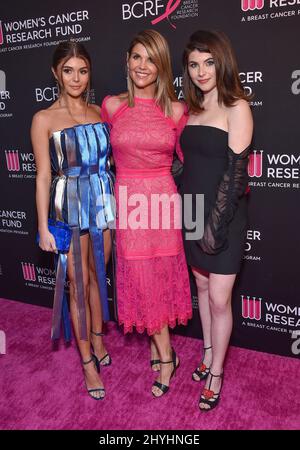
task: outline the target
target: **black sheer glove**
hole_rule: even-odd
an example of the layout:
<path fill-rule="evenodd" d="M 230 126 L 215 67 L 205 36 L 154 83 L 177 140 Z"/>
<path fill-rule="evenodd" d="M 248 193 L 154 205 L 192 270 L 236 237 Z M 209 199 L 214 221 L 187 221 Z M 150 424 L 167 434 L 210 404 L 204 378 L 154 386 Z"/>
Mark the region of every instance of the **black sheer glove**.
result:
<path fill-rule="evenodd" d="M 178 157 L 176 152 L 174 152 L 173 156 L 173 160 L 171 168 L 171 173 L 175 182 L 177 189 L 180 185 L 182 180 L 183 168 L 183 163 Z"/>
<path fill-rule="evenodd" d="M 228 146 L 228 167 L 218 187 L 217 191 L 215 204 L 211 210 L 205 228 L 203 237 L 197 243 L 205 253 L 213 255 L 225 250 L 228 246 L 228 227 L 233 218 L 238 205 L 239 199 L 244 195 L 247 185 L 247 172 L 248 158 L 250 151 L 250 145 L 240 154 L 234 153 Z"/>

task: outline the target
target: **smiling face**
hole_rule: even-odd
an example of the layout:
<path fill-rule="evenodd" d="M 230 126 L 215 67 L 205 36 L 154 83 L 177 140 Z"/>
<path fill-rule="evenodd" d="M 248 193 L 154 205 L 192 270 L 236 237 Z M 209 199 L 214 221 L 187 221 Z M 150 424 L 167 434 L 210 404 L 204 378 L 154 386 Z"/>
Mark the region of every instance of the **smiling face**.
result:
<path fill-rule="evenodd" d="M 55 77 L 63 88 L 65 93 L 73 97 L 78 97 L 82 95 L 86 89 L 89 83 L 90 79 L 90 69 L 88 63 L 84 59 L 77 57 L 72 57 L 65 61 L 61 62 L 58 66 L 56 70 L 52 69 Z"/>
<path fill-rule="evenodd" d="M 148 53 L 146 49 L 142 44 L 138 43 L 133 48 L 127 60 L 128 74 L 133 82 L 134 88 L 135 93 L 140 90 L 146 90 L 154 94 L 155 88 L 155 84 L 157 80 L 158 76 L 158 70 L 156 66 L 153 62 Z"/>
<path fill-rule="evenodd" d="M 205 94 L 210 92 L 215 89 L 217 84 L 215 63 L 211 53 L 197 51 L 199 50 L 194 50 L 189 54 L 188 59 L 188 72 L 191 79 L 194 84 Z"/>

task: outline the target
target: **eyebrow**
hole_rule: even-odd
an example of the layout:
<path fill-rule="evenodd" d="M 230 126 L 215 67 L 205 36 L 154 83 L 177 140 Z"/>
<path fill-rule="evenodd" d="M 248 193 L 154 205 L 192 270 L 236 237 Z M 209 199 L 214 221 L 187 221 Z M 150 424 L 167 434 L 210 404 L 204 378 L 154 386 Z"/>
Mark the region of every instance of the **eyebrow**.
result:
<path fill-rule="evenodd" d="M 131 55 L 131 57 L 136 55 L 137 56 L 142 57 L 142 55 L 141 54 L 137 52 L 132 52 L 134 53 L 131 53 L 130 57 Z M 151 59 L 151 56 L 149 55 L 146 56 L 150 59 Z"/>
<path fill-rule="evenodd" d="M 206 62 L 210 60 L 214 58 L 212 56 L 207 58 L 203 61 Z M 199 63 L 197 61 L 191 60 L 190 59 L 189 63 Z"/>
<path fill-rule="evenodd" d="M 72 66 L 64 65 L 63 64 L 63 68 L 73 69 L 73 67 Z M 85 65 L 85 66 L 80 67 L 79 70 L 84 69 L 88 69 L 88 66 Z"/>

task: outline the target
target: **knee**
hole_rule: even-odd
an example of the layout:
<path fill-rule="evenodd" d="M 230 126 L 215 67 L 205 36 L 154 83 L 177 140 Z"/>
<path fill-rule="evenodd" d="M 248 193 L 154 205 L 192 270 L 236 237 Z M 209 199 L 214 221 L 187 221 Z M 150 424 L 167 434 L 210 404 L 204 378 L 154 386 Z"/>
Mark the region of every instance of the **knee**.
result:
<path fill-rule="evenodd" d="M 69 280 L 70 284 L 70 302 L 75 301 L 76 301 L 77 297 L 78 287 L 77 289 L 77 284 L 75 278 Z M 87 302 L 89 297 L 89 282 L 88 277 L 83 276 L 83 291 L 85 302 Z"/>
<path fill-rule="evenodd" d="M 209 284 L 208 279 L 202 277 L 201 279 L 200 279 L 196 277 L 195 279 L 198 292 L 199 293 L 203 293 L 208 291 Z"/>
<path fill-rule="evenodd" d="M 91 285 L 93 285 L 97 284 L 97 276 L 96 272 L 95 267 L 89 267 L 89 281 Z"/>
<path fill-rule="evenodd" d="M 222 315 L 228 313 L 231 309 L 231 299 L 230 297 L 228 298 L 220 296 L 213 295 L 209 295 L 209 297 L 210 307 L 213 314 L 218 315 Z"/>

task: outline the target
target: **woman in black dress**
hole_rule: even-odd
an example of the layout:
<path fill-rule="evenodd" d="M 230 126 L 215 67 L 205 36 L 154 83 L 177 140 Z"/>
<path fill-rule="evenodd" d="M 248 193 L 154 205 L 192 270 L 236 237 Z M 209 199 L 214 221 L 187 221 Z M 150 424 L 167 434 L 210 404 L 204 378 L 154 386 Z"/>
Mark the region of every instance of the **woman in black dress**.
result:
<path fill-rule="evenodd" d="M 193 381 L 207 380 L 199 401 L 200 411 L 207 411 L 216 407 L 219 401 L 223 375 L 223 365 L 232 330 L 232 316 L 231 303 L 232 289 L 241 263 L 244 247 L 247 224 L 247 209 L 245 193 L 247 185 L 247 166 L 253 129 L 252 115 L 239 78 L 236 60 L 229 39 L 221 32 L 199 30 L 191 36 L 183 54 L 185 96 L 188 109 L 188 121 L 179 141 L 184 155 L 184 171 L 181 186 L 182 194 L 193 194 L 193 207 L 195 207 L 195 194 L 204 194 L 204 234 L 200 240 L 187 240 L 185 235 L 185 246 L 187 261 L 191 267 L 197 284 L 200 316 L 202 325 L 204 341 L 204 353 L 200 366 L 193 372 Z M 187 228 L 183 231 L 191 233 Z"/>

